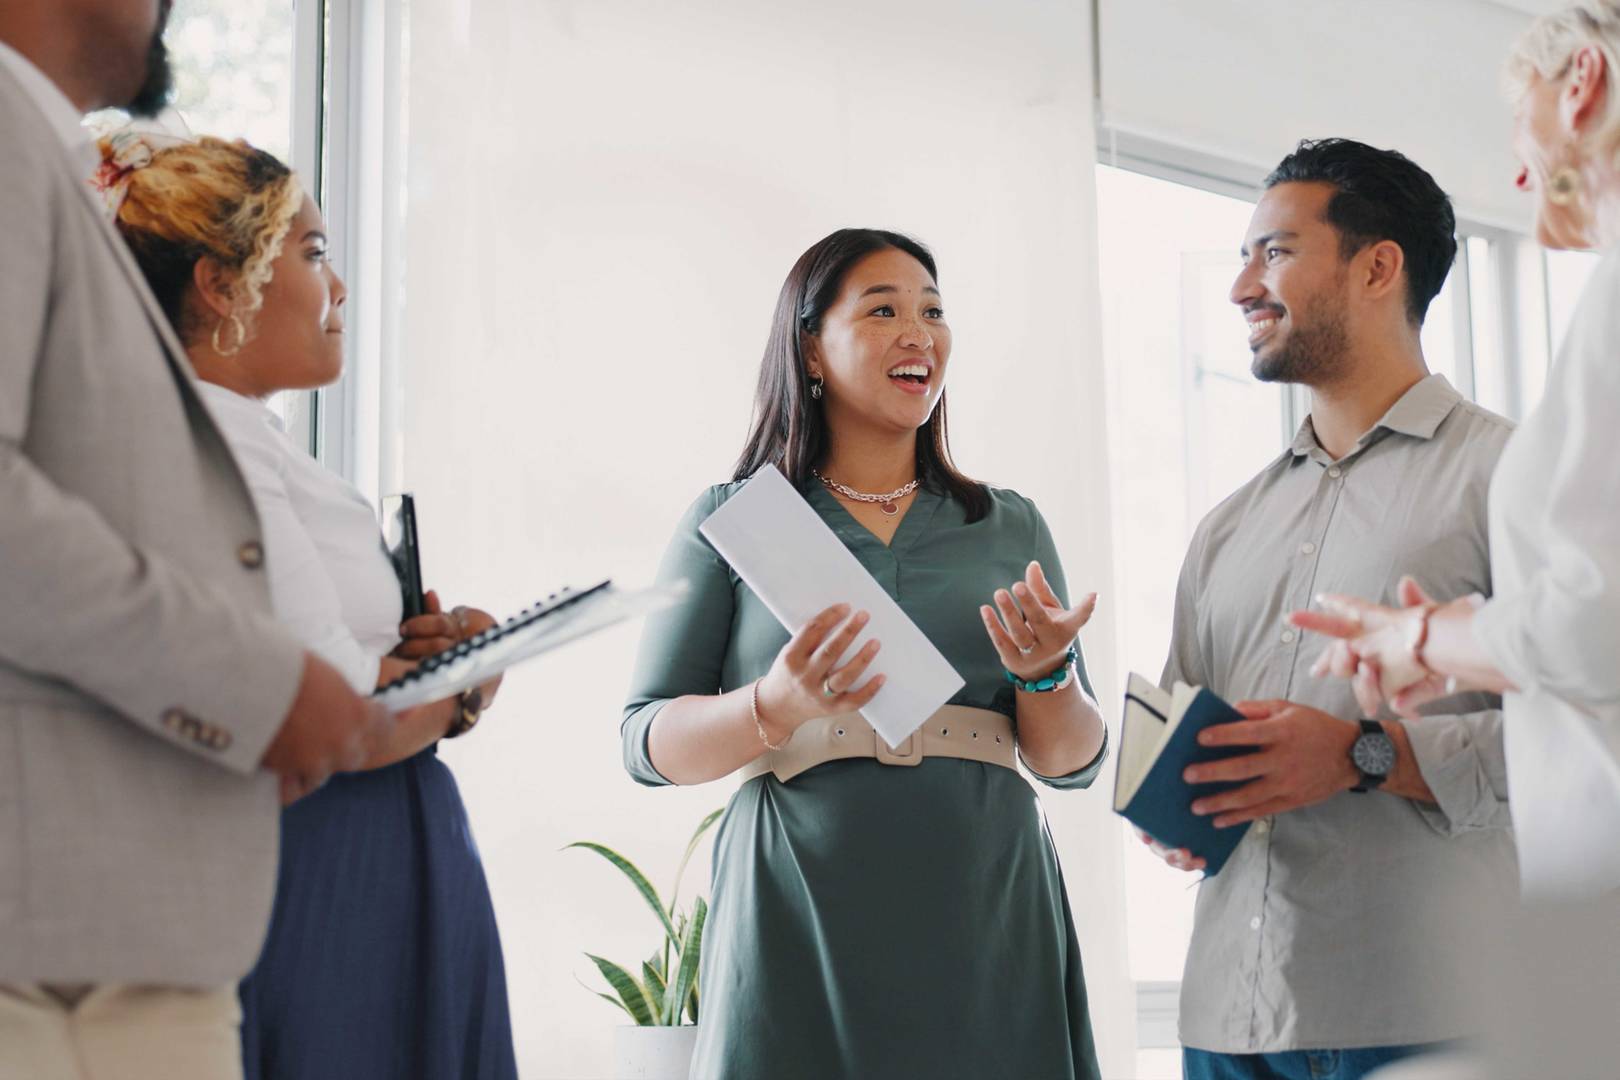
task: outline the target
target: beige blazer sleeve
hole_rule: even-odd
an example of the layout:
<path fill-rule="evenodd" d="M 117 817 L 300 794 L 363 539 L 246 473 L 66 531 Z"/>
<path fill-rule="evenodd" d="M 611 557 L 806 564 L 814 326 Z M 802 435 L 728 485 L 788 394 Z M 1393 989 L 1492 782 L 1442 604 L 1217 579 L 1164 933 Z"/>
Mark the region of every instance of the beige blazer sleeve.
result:
<path fill-rule="evenodd" d="M 0 153 L 0 417 L 0 701 L 69 694 L 92 698 L 160 738 L 239 773 L 255 769 L 295 695 L 302 664 L 301 648 L 269 617 L 257 523 L 238 472 L 189 380 L 189 371 L 145 286 L 126 279 L 137 271 L 118 237 L 65 175 L 66 154 Z M 0 111 L 0 146 L 39 145 L 38 119 L 12 96 Z"/>

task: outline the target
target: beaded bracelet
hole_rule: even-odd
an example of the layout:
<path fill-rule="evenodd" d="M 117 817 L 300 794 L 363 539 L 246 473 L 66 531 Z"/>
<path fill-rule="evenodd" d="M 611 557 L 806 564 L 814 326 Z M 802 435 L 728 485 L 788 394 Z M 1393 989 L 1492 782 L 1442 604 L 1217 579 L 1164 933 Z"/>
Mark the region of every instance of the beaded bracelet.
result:
<path fill-rule="evenodd" d="M 1077 649 L 1071 644 L 1061 665 L 1048 675 L 1036 680 L 1023 680 L 1008 669 L 1005 673 L 1006 679 L 1018 689 L 1028 693 L 1042 693 L 1061 689 L 1068 685 L 1075 665 L 1079 659 Z"/>

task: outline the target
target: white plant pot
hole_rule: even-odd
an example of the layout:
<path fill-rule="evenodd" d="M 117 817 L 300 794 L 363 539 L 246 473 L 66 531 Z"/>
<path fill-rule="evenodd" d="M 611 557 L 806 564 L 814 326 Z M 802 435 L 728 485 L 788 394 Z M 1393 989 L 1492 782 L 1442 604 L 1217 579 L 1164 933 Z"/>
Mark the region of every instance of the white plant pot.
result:
<path fill-rule="evenodd" d="M 615 1080 L 688 1080 L 697 1032 L 696 1024 L 673 1027 L 623 1025 L 614 1029 Z"/>

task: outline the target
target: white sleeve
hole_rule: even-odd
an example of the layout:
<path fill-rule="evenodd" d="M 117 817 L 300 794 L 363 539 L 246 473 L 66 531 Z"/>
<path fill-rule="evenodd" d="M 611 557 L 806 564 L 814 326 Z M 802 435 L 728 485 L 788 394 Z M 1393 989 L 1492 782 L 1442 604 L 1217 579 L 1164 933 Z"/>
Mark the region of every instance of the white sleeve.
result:
<path fill-rule="evenodd" d="M 276 617 L 304 646 L 338 669 L 357 693 L 369 694 L 376 688 L 381 659 L 369 653 L 354 636 L 344 620 L 339 595 L 316 546 L 289 495 L 285 473 L 288 450 L 281 435 L 263 424 L 248 432 L 232 424 L 232 445 L 262 521 L 269 588 Z"/>
<path fill-rule="evenodd" d="M 1475 615 L 1474 634 L 1500 670 L 1526 693 L 1544 692 L 1581 707 L 1620 703 L 1620 418 L 1620 260 L 1610 259 L 1594 276 L 1549 389 L 1549 397 L 1540 407 L 1559 430 L 1551 452 L 1535 464 L 1546 502 L 1539 534 L 1546 539 L 1541 559 L 1521 588 L 1494 598 Z M 1506 505 L 1498 510 L 1511 516 L 1515 508 Z"/>

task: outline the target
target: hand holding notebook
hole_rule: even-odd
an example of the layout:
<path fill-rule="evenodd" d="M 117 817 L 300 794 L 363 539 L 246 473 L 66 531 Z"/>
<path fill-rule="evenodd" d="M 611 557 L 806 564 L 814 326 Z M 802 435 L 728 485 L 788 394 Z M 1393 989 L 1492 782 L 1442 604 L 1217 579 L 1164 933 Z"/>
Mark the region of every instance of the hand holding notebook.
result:
<path fill-rule="evenodd" d="M 582 590 L 564 588 L 505 621 L 467 638 L 451 649 L 428 657 L 411 671 L 377 690 L 373 696 L 394 712 L 450 696 L 487 681 L 519 663 L 607 626 L 669 606 L 684 594 L 684 585 L 621 591 L 607 580 Z"/>
<path fill-rule="evenodd" d="M 1248 823 L 1217 830 L 1210 817 L 1195 815 L 1190 808 L 1194 799 L 1239 787 L 1242 781 L 1192 785 L 1181 778 L 1186 766 L 1252 753 L 1250 746 L 1204 747 L 1196 740 L 1199 731 L 1209 726 L 1244 719 L 1230 705 L 1206 689 L 1179 684 L 1168 694 L 1140 675 L 1131 674 L 1128 683 L 1113 808 L 1162 845 L 1187 849 L 1193 856 L 1205 860 L 1207 875 L 1217 874 L 1248 829 Z"/>
<path fill-rule="evenodd" d="M 565 587 L 498 625 L 486 616 L 471 623 L 461 615 L 471 609 L 455 609 L 451 614 L 460 625 L 459 640 L 449 648 L 427 655 L 409 672 L 379 688 L 373 696 L 393 712 L 442 699 L 492 680 L 514 665 L 595 631 L 675 603 L 684 593 L 684 582 L 672 587 L 625 591 L 605 580 L 581 591 Z M 420 548 L 413 497 L 406 494 L 384 500 L 386 547 L 401 585 L 403 609 L 408 622 L 439 615 L 437 600 L 428 605 L 420 564 Z M 422 654 L 410 647 L 432 639 L 418 637 L 406 643 L 402 653 L 412 657 Z"/>

